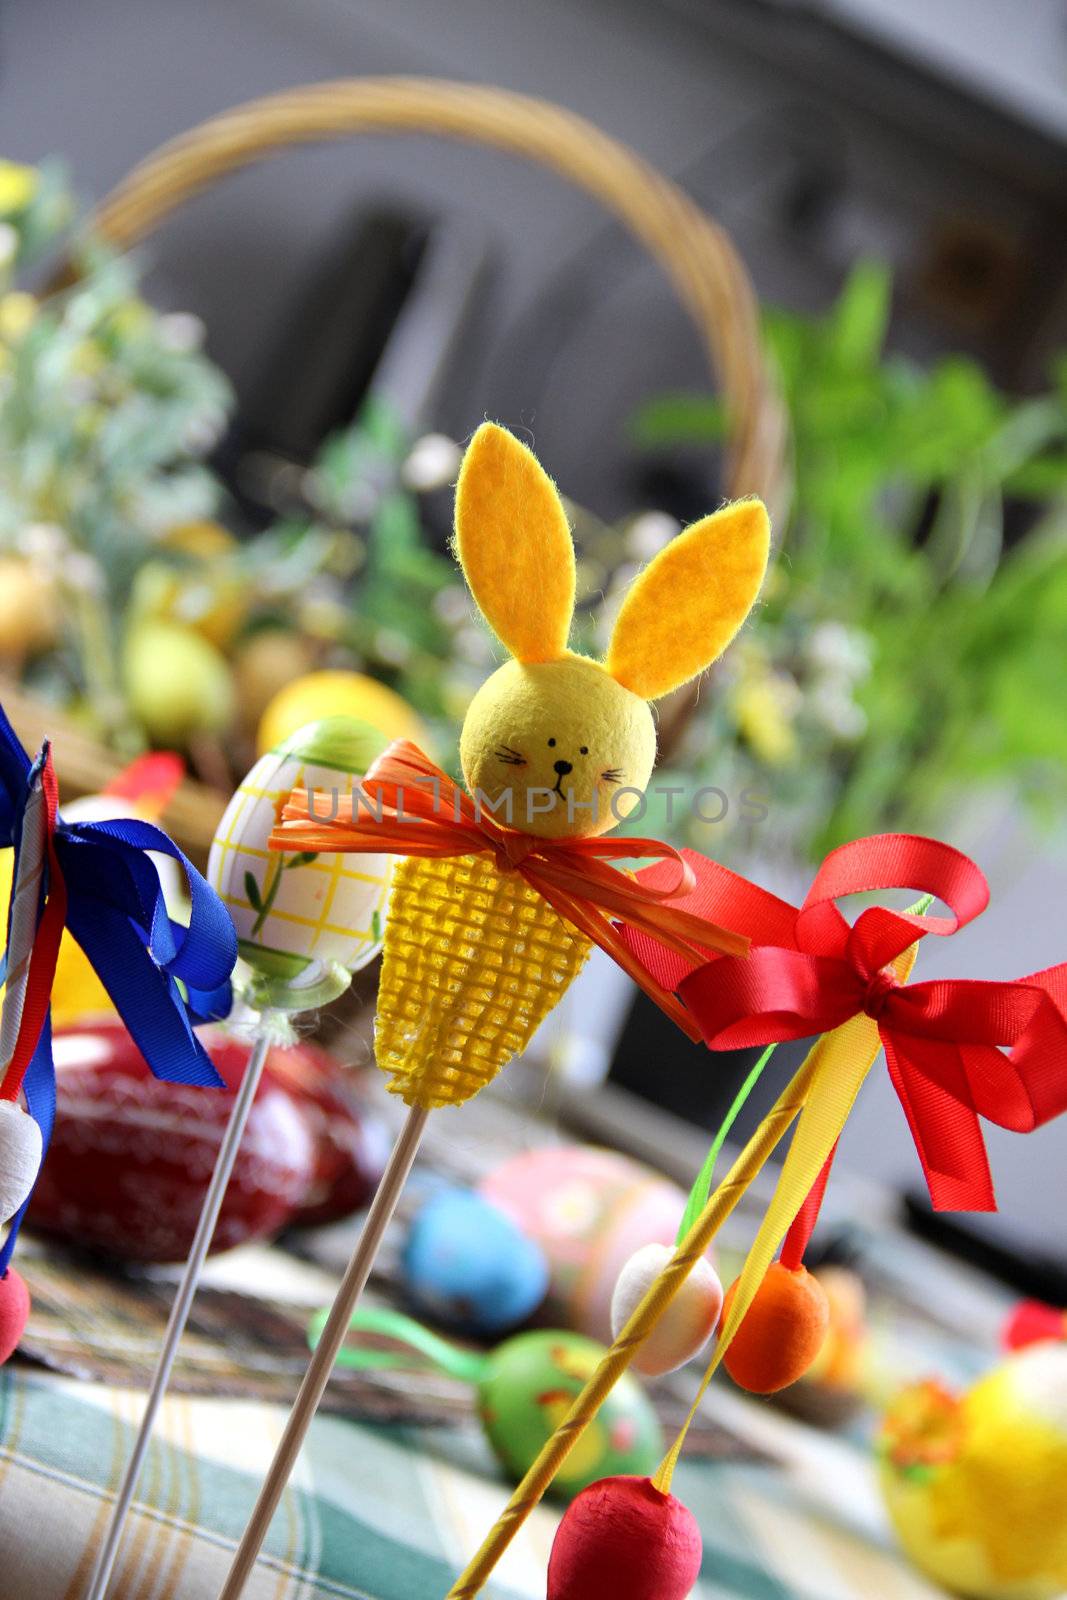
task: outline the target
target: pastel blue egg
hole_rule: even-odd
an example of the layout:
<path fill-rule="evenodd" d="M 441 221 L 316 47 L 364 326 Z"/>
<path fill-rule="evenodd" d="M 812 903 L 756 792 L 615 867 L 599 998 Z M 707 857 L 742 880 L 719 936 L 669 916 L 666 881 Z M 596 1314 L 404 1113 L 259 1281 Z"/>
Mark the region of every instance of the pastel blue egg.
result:
<path fill-rule="evenodd" d="M 476 1193 L 446 1189 L 429 1200 L 415 1216 L 401 1257 L 408 1294 L 421 1314 L 461 1331 L 488 1336 L 497 1336 L 524 1322 L 543 1300 L 548 1286 L 548 1267 L 541 1248 L 521 1232 L 510 1218 Z"/>

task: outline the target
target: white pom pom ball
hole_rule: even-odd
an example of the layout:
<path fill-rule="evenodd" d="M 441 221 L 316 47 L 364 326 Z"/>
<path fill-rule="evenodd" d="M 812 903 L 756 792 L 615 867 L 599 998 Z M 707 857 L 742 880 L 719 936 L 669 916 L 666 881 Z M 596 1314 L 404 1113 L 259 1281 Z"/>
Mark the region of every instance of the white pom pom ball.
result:
<path fill-rule="evenodd" d="M 0 1100 L 0 1225 L 10 1220 L 18 1211 L 31 1192 L 40 1167 L 42 1156 L 42 1136 L 36 1121 L 13 1102 Z"/>
<path fill-rule="evenodd" d="M 680 1368 L 706 1345 L 717 1325 L 723 1302 L 723 1286 L 707 1258 L 701 1258 L 694 1266 L 672 1302 L 660 1319 L 654 1331 L 634 1356 L 632 1366 L 647 1376 L 658 1376 Z M 620 1273 L 612 1298 L 611 1317 L 613 1336 L 617 1336 L 653 1283 L 673 1256 L 672 1247 L 650 1242 L 631 1256 Z"/>

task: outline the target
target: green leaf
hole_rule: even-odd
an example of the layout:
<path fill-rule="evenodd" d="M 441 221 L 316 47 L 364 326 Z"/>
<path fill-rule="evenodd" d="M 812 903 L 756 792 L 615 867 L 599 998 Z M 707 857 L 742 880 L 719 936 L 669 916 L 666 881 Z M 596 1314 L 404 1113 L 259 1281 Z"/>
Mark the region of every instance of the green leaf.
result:
<path fill-rule="evenodd" d="M 891 309 L 892 279 L 889 267 L 884 263 L 868 260 L 859 263 L 852 269 L 830 318 L 828 345 L 837 366 L 847 370 L 857 370 L 876 362 L 882 350 Z"/>
<path fill-rule="evenodd" d="M 728 413 L 722 401 L 714 397 L 678 393 L 662 395 L 642 405 L 630 420 L 628 431 L 631 439 L 640 449 L 655 449 L 668 445 L 705 444 L 723 439 L 728 431 Z"/>
<path fill-rule="evenodd" d="M 1067 494 L 1067 452 L 1044 455 L 1023 463 L 1008 472 L 1003 483 L 1008 494 L 1019 498 L 1044 502 Z"/>
<path fill-rule="evenodd" d="M 285 869 L 307 865 L 317 860 L 318 856 L 318 852 L 305 851 L 297 853 L 287 858 L 284 863 Z"/>
<path fill-rule="evenodd" d="M 247 898 L 252 907 L 258 911 L 262 911 L 262 901 L 259 886 L 252 872 L 248 869 L 244 875 L 244 885 Z"/>

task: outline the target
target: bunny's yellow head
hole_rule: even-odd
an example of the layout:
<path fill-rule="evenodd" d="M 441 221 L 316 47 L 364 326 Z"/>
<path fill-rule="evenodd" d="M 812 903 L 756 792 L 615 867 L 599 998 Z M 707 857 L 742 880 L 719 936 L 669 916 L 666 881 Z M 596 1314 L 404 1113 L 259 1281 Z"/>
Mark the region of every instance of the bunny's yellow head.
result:
<path fill-rule="evenodd" d="M 650 704 L 710 666 L 735 636 L 756 598 L 767 566 L 770 522 L 759 500 L 738 501 L 690 526 L 669 543 L 634 581 L 619 612 L 604 664 L 576 654 L 566 647 L 575 599 L 575 560 L 569 526 L 556 488 L 530 451 L 503 428 L 486 422 L 476 433 L 463 460 L 456 495 L 456 550 L 472 593 L 490 627 L 513 657 L 485 682 L 468 707 L 459 748 L 466 787 L 503 823 L 542 837 L 588 836 L 606 831 L 633 809 L 651 777 L 656 751 L 655 726 Z"/>

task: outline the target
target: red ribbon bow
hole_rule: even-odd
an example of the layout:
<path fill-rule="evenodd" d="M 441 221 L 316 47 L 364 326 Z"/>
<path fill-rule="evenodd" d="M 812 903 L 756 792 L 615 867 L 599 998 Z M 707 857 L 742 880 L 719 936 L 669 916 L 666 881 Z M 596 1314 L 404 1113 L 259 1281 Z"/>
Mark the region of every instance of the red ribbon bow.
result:
<path fill-rule="evenodd" d="M 926 933 L 949 936 L 979 915 L 988 902 L 988 886 L 978 867 L 963 854 L 938 841 L 907 835 L 881 835 L 845 845 L 826 857 L 802 906 L 796 908 L 699 855 L 684 851 L 697 886 L 676 899 L 681 908 L 718 917 L 750 935 L 754 948 L 745 962 L 723 956 L 695 966 L 640 934 L 624 933 L 630 947 L 657 981 L 677 990 L 696 1019 L 707 1045 L 724 1050 L 824 1034 L 862 1012 L 876 1022 L 893 1085 L 906 1114 L 936 1210 L 996 1210 L 996 1204 L 979 1117 L 1014 1131 L 1029 1132 L 1067 1110 L 1067 963 L 1012 982 L 933 980 L 900 987 L 887 965 Z M 850 926 L 835 902 L 844 895 L 891 888 L 926 891 L 949 907 L 950 917 L 923 917 L 870 907 Z M 641 882 L 656 882 L 658 866 L 638 873 Z"/>
<path fill-rule="evenodd" d="M 690 1012 L 631 953 L 616 922 L 647 934 L 690 968 L 717 950 L 742 958 L 749 947 L 747 938 L 668 903 L 695 887 L 695 880 L 681 853 L 666 843 L 648 838 L 543 838 L 500 825 L 410 741 L 394 741 L 373 765 L 355 795 L 336 798 L 329 815 L 313 804 L 305 789 L 295 789 L 269 842 L 274 849 L 394 854 L 436 858 L 492 853 L 502 871 L 517 871 L 558 913 L 608 953 L 694 1041 L 701 1036 Z M 654 858 L 662 876 L 656 883 L 644 882 L 609 865 L 612 860 Z"/>

